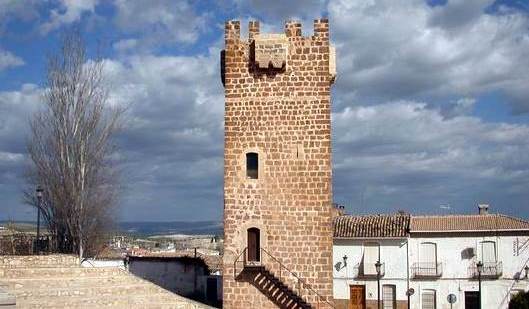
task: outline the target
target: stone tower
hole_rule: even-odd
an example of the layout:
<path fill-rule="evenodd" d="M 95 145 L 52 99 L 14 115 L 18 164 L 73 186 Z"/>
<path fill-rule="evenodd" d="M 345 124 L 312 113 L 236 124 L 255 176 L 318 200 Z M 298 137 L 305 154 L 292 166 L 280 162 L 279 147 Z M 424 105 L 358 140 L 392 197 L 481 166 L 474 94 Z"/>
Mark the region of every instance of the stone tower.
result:
<path fill-rule="evenodd" d="M 225 49 L 221 55 L 221 70 L 225 93 L 224 211 L 224 233 L 223 288 L 224 308 L 278 308 L 297 301 L 298 307 L 307 308 L 320 302 L 320 308 L 330 307 L 332 300 L 332 262 L 331 117 L 330 89 L 335 77 L 335 53 L 329 42 L 329 30 L 328 19 L 314 20 L 314 35 L 303 37 L 301 23 L 287 21 L 284 34 L 260 34 L 258 21 L 249 22 L 249 38 L 240 38 L 240 21 L 228 21 L 225 25 Z"/>

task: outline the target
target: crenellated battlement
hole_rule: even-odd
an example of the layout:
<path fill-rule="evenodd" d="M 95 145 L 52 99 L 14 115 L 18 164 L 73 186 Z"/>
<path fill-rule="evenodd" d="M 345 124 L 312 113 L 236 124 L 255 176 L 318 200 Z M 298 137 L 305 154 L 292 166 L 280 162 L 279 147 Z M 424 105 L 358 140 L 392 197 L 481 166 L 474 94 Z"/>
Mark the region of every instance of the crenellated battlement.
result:
<path fill-rule="evenodd" d="M 225 49 L 221 55 L 221 71 L 223 84 L 227 83 L 226 74 L 230 75 L 233 64 L 244 62 L 247 71 L 238 67 L 235 76 L 248 75 L 259 80 L 262 75 L 273 76 L 284 73 L 296 75 L 297 72 L 305 71 L 310 64 L 312 71 L 326 71 L 328 83 L 332 84 L 336 76 L 335 55 L 335 49 L 329 42 L 329 23 L 327 19 L 315 19 L 313 26 L 313 34 L 309 36 L 303 36 L 302 24 L 297 21 L 286 21 L 284 27 L 284 33 L 261 33 L 259 21 L 250 21 L 248 25 L 248 39 L 242 39 L 240 22 L 235 20 L 225 22 Z M 303 75 L 298 78 L 303 79 Z"/>
<path fill-rule="evenodd" d="M 231 21 L 227 21 L 225 24 L 225 34 L 226 46 L 230 43 L 234 43 L 239 40 L 240 40 L 240 21 L 237 21 L 233 20 Z"/>
<path fill-rule="evenodd" d="M 289 38 L 324 39 L 324 40 L 329 38 L 329 23 L 327 18 L 323 18 L 314 20 L 313 29 L 313 35 L 311 36 L 303 37 L 302 33 L 302 24 L 298 21 L 285 21 L 284 34 Z M 230 20 L 225 23 L 225 39 L 227 43 L 233 43 L 242 39 L 241 36 L 241 32 L 240 21 L 236 20 Z M 251 20 L 248 25 L 248 39 L 253 40 L 256 36 L 260 34 L 260 25 L 259 21 Z"/>

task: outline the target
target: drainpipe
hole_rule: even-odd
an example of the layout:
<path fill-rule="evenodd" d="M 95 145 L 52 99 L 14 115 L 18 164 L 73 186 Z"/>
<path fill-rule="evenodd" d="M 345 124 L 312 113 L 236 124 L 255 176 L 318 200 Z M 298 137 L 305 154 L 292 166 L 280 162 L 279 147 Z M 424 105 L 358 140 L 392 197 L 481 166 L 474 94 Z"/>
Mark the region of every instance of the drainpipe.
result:
<path fill-rule="evenodd" d="M 407 297 L 407 308 L 410 309 L 411 307 L 410 302 L 411 296 L 409 292 L 409 287 L 410 289 L 409 283 L 410 279 L 409 278 L 409 248 L 408 243 L 409 245 L 409 241 L 407 238 L 406 243 L 406 249 L 407 255 L 406 253 L 407 276 L 407 289 L 406 293 Z"/>

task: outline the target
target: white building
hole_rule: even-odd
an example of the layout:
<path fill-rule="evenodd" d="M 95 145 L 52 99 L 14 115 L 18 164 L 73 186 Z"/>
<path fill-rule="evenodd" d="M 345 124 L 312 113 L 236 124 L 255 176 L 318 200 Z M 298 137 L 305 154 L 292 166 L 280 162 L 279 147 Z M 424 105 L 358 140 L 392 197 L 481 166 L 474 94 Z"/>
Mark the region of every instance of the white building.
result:
<path fill-rule="evenodd" d="M 378 297 L 376 262 L 380 261 L 380 271 L 381 300 L 384 308 L 408 308 L 408 300 L 407 291 L 414 291 L 409 297 L 410 308 L 456 308 L 466 309 L 479 307 L 479 284 L 477 267 L 478 261 L 483 265 L 481 273 L 482 309 L 507 308 L 511 295 L 529 288 L 527 275 L 529 255 L 529 222 L 519 219 L 497 214 L 488 214 L 487 207 L 482 205 L 479 215 L 422 216 L 394 215 L 360 216 L 340 216 L 335 219 L 335 234 L 333 254 L 334 269 L 334 296 L 338 308 L 376 308 Z M 447 298 L 452 294 L 456 300 L 451 306 Z"/>

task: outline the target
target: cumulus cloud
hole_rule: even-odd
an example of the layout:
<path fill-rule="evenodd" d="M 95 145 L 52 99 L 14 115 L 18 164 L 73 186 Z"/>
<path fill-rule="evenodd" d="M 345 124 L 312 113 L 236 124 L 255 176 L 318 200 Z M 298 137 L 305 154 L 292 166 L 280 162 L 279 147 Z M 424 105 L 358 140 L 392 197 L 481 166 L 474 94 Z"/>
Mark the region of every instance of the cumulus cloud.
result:
<path fill-rule="evenodd" d="M 208 56 L 172 56 L 136 55 L 117 60 L 106 59 L 105 71 L 109 89 L 109 104 L 128 107 L 123 130 L 116 137 L 123 170 L 124 191 L 122 219 L 135 220 L 142 218 L 165 220 L 170 217 L 175 220 L 184 215 L 181 220 L 201 220 L 207 212 L 207 218 L 219 218 L 222 210 L 223 91 L 218 70 L 218 54 Z M 0 92 L 0 188 L 0 192 L 15 201 L 23 184 L 23 165 L 25 161 L 25 143 L 28 130 L 28 120 L 36 107 L 42 90 L 34 85 L 27 85 L 18 91 Z M 11 213 L 20 215 L 25 208 L 10 208 Z M 197 207 L 201 208 L 205 213 L 196 213 Z M 18 200 L 11 205 L 21 205 Z"/>
<path fill-rule="evenodd" d="M 11 20 L 16 19 L 20 19 L 26 21 L 35 19 L 39 17 L 38 6 L 42 4 L 40 0 L 4 0 L 0 2 L 0 32 L 3 32 L 4 28 Z"/>
<path fill-rule="evenodd" d="M 110 91 L 109 104 L 127 106 L 126 125 L 117 137 L 123 168 L 125 186 L 121 219 L 182 220 L 220 218 L 222 210 L 223 92 L 219 72 L 218 46 L 222 44 L 222 14 L 242 17 L 244 27 L 250 16 L 261 19 L 263 31 L 282 31 L 284 19 L 294 18 L 303 20 L 305 34 L 310 35 L 311 19 L 328 13 L 331 24 L 331 38 L 338 49 L 338 78 L 333 91 L 333 130 L 334 194 L 336 201 L 351 206 L 354 212 L 385 212 L 402 209 L 417 213 L 434 211 L 439 205 L 450 204 L 455 212 L 467 212 L 477 201 L 490 202 L 496 211 L 514 214 L 528 212 L 522 208 L 528 198 L 529 172 L 529 125 L 482 121 L 474 112 L 482 103 L 477 99 L 490 92 L 502 92 L 516 112 L 528 112 L 529 51 L 528 16 L 515 10 L 499 8 L 497 12 L 489 12 L 490 0 L 451 0 L 442 5 L 431 6 L 423 0 L 293 1 L 288 6 L 278 1 L 233 1 L 235 12 L 224 6 L 218 16 L 203 12 L 194 1 L 115 0 L 115 16 L 108 16 L 119 28 L 114 46 L 116 58 L 108 59 L 106 69 Z M 10 197 L 8 203 L 18 205 L 20 178 L 25 160 L 25 139 L 27 119 L 36 106 L 41 88 L 27 84 L 17 91 L 0 92 L 0 195 Z M 46 32 L 82 19 L 83 14 L 94 13 L 97 1 L 65 2 L 50 15 Z M 185 55 L 162 56 L 154 54 L 152 46 L 189 46 L 198 43 L 210 46 L 209 52 L 188 49 Z M 211 37 L 207 25 L 215 25 L 215 36 Z"/>
<path fill-rule="evenodd" d="M 432 9 L 432 13 L 429 19 L 430 25 L 452 30 L 466 30 L 462 29 L 467 25 L 470 25 L 479 20 L 479 19 L 483 14 L 486 8 L 493 4 L 495 0 L 452 0 L 441 6 L 436 6 Z"/>
<path fill-rule="evenodd" d="M 200 34 L 206 27 L 207 15 L 197 13 L 192 2 L 184 1 L 158 0 L 154 1 L 148 0 L 116 0 L 115 4 L 117 12 L 115 19 L 116 24 L 124 31 L 131 34 L 139 34 L 142 43 L 149 46 L 156 45 L 162 45 L 172 43 L 181 43 L 188 44 L 196 42 Z"/>
<path fill-rule="evenodd" d="M 445 5 L 432 7 L 422 0 L 404 1 L 377 0 L 373 1 L 332 1 L 329 5 L 329 13 L 332 26 L 332 34 L 338 48 L 339 69 L 338 89 L 344 96 L 344 100 L 358 99 L 362 101 L 378 101 L 431 96 L 437 97 L 472 96 L 493 91 L 499 91 L 509 98 L 509 102 L 516 112 L 529 112 L 529 87 L 525 87 L 529 82 L 529 51 L 529 15 L 512 9 L 501 14 L 486 14 L 485 9 L 491 1 L 450 1 Z M 452 14 L 454 10 L 464 15 Z"/>
<path fill-rule="evenodd" d="M 24 64 L 24 62 L 21 58 L 16 56 L 11 53 L 0 48 L 0 71 L 1 71 L 8 68 L 13 67 L 19 66 Z"/>
<path fill-rule="evenodd" d="M 427 104 L 413 101 L 399 101 L 373 106 L 347 108 L 333 115 L 334 127 L 334 141 L 335 195 L 351 206 L 355 212 L 363 212 L 362 204 L 372 207 L 371 211 L 383 211 L 403 209 L 417 213 L 431 212 L 439 205 L 449 203 L 455 211 L 466 212 L 478 201 L 490 201 L 498 211 L 513 214 L 520 210 L 529 196 L 526 189 L 529 184 L 529 159 L 526 155 L 529 150 L 529 126 L 501 123 L 487 123 L 475 117 L 459 115 L 447 119 L 440 110 L 428 108 Z"/>
<path fill-rule="evenodd" d="M 6 91 L 0 92 L 0 194 L 3 200 L 2 216 L 0 216 L 0 220 L 19 216 L 31 210 L 21 204 L 21 189 L 24 185 L 23 176 L 25 164 L 27 159 L 25 143 L 29 132 L 29 115 L 37 109 L 41 97 L 41 91 L 36 85 L 26 84 L 21 87 L 18 91 Z"/>
<path fill-rule="evenodd" d="M 253 0 L 248 1 L 242 0 L 234 0 L 239 10 L 240 11 L 246 14 L 261 16 L 273 21 L 282 22 L 291 19 L 312 19 L 321 17 L 323 15 L 327 1 L 323 0 L 299 0 L 284 2 L 286 1 L 276 0 L 267 1 Z"/>
<path fill-rule="evenodd" d="M 138 45 L 138 40 L 136 39 L 125 39 L 117 41 L 113 44 L 113 48 L 117 51 L 121 53 L 131 51 L 135 51 L 135 47 L 136 49 Z"/>
<path fill-rule="evenodd" d="M 51 31 L 57 29 L 63 25 L 71 24 L 80 20 L 85 13 L 94 13 L 95 8 L 99 1 L 97 0 L 61 0 L 58 8 L 51 9 L 50 14 L 49 21 L 45 22 L 40 26 L 40 30 L 42 34 L 46 34 Z"/>
<path fill-rule="evenodd" d="M 223 95 L 218 68 L 218 54 L 205 57 L 193 57 L 175 56 L 165 57 L 149 55 L 127 57 L 121 61 L 109 61 L 106 68 L 111 84 L 110 103 L 129 106 L 126 125 L 118 140 L 124 160 L 124 166 L 127 190 L 126 199 L 127 208 L 123 216 L 129 219 L 140 217 L 144 214 L 150 218 L 164 219 L 168 215 L 177 220 L 177 216 L 186 214 L 186 218 L 200 219 L 203 215 L 196 213 L 196 206 L 208 213 L 209 218 L 221 216 L 222 185 Z"/>

